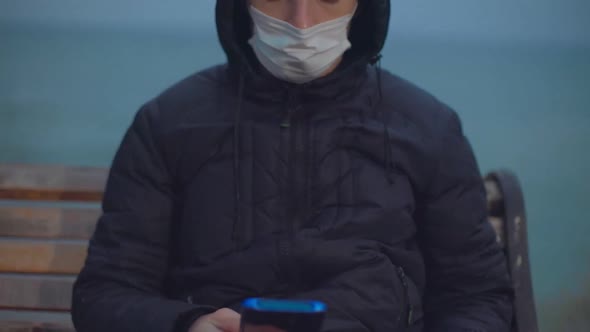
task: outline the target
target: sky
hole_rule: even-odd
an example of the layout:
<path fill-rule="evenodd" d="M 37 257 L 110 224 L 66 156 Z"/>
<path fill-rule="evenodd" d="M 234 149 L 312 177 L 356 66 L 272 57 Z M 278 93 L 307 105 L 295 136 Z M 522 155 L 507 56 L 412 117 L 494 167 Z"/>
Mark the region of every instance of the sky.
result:
<path fill-rule="evenodd" d="M 590 46 L 590 0 L 392 0 L 391 36 L 414 38 L 423 38 L 461 40 L 491 40 L 542 43 L 546 42 Z M 0 22 L 11 22 L 95 25 L 109 27 L 128 26 L 132 27 L 161 29 L 206 28 L 214 29 L 214 0 L 9 0 L 0 0 Z"/>

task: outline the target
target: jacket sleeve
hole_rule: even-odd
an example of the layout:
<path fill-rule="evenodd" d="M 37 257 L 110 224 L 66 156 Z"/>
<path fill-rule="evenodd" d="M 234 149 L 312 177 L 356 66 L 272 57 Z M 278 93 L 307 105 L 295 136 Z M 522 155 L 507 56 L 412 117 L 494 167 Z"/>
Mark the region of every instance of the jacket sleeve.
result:
<path fill-rule="evenodd" d="M 461 124 L 455 112 L 450 111 L 450 117 L 439 142 L 436 170 L 426 191 L 418 209 L 418 232 L 426 264 L 425 317 L 426 331 L 481 331 L 498 332 L 509 331 L 512 317 L 512 292 L 505 257 L 495 239 L 495 233 L 487 219 L 486 194 L 482 179 L 472 150 L 462 131 Z"/>
<path fill-rule="evenodd" d="M 133 123 L 126 133 L 112 164 L 103 200 L 102 213 L 93 236 L 90 241 L 86 262 L 74 285 L 72 303 L 72 318 L 77 332 L 125 332 L 129 331 L 158 332 L 186 330 L 189 322 L 206 313 L 213 311 L 212 307 L 195 305 L 166 298 L 163 292 L 163 283 L 168 267 L 169 243 L 171 225 L 172 191 L 171 177 L 163 162 L 152 125 L 157 122 L 157 107 L 151 103 L 138 112 Z"/>

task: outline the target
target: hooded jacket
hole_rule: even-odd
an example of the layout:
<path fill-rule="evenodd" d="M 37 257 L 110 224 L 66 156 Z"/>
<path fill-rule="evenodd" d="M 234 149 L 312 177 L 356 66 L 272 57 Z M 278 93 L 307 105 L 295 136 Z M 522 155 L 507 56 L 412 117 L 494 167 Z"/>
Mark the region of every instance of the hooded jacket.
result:
<path fill-rule="evenodd" d="M 388 29 L 390 4 L 388 0 L 362 0 L 351 23 L 350 38 L 352 46 L 334 73 L 301 86 L 277 80 L 260 66 L 247 42 L 252 30 L 245 0 L 217 0 L 216 13 L 218 35 L 229 61 L 189 76 L 143 106 L 128 129 L 112 163 L 102 206 L 103 211 L 89 246 L 87 261 L 74 286 L 72 316 L 77 332 L 184 331 L 200 316 L 226 306 L 237 310 L 246 297 L 313 299 L 325 302 L 329 308 L 322 331 L 509 331 L 512 313 L 510 284 L 505 260 L 487 220 L 486 196 L 476 161 L 455 112 L 423 90 L 376 66 Z"/>

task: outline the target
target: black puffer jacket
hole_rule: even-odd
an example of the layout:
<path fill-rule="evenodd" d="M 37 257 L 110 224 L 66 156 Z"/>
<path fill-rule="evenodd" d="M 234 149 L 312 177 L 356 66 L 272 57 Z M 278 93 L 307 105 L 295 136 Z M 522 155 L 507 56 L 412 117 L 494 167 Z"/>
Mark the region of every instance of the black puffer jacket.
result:
<path fill-rule="evenodd" d="M 332 331 L 508 331 L 511 317 L 510 290 L 504 259 L 486 219 L 486 199 L 478 168 L 456 114 L 430 95 L 394 75 L 369 65 L 377 61 L 388 28 L 389 0 L 363 1 L 351 25 L 351 48 L 340 67 L 329 76 L 300 86 L 278 81 L 260 67 L 246 41 L 250 34 L 250 21 L 243 1 L 217 0 L 218 33 L 229 62 L 188 77 L 145 105 L 138 113 L 114 158 L 103 203 L 104 211 L 90 244 L 88 259 L 73 289 L 73 319 L 78 332 L 183 331 L 199 316 L 222 307 L 238 308 L 242 299 L 253 296 L 319 299 L 330 306 L 323 330 Z"/>

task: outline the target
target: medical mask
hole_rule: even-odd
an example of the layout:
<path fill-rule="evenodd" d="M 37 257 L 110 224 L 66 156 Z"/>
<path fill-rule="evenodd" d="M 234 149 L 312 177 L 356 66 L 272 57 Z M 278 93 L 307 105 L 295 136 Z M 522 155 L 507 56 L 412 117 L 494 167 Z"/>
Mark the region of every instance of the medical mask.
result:
<path fill-rule="evenodd" d="M 283 80 L 299 84 L 308 82 L 320 77 L 334 64 L 351 45 L 348 39 L 348 27 L 354 13 L 304 29 L 300 29 L 284 21 L 271 17 L 250 5 L 250 12 L 254 25 L 253 37 L 249 41 L 258 59 L 265 68 L 276 77 Z"/>

